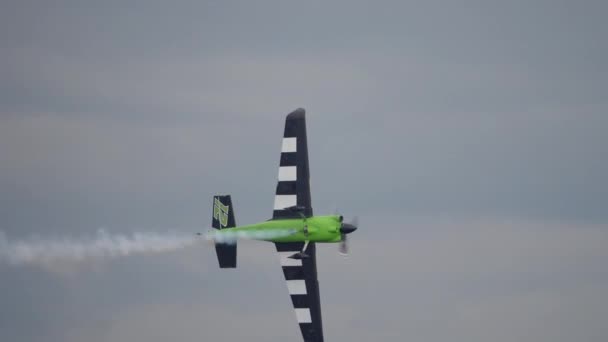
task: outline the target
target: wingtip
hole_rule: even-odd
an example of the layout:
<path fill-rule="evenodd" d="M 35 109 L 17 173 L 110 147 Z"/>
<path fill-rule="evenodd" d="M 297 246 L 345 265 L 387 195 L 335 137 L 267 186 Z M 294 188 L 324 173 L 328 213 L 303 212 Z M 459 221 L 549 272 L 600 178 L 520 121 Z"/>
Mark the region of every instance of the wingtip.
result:
<path fill-rule="evenodd" d="M 303 108 L 297 108 L 297 109 L 293 111 L 289 114 L 287 115 L 287 119 L 301 119 L 305 118 L 305 109 Z"/>

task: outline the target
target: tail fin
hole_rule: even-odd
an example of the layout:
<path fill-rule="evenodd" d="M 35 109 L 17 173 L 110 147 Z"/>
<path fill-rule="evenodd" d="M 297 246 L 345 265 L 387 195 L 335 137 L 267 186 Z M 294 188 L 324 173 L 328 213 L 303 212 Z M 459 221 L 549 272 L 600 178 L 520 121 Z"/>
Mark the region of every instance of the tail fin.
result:
<path fill-rule="evenodd" d="M 216 229 L 232 228 L 236 226 L 232 204 L 230 195 L 219 195 L 213 197 L 212 227 Z M 220 268 L 236 268 L 237 254 L 236 255 L 237 248 L 236 244 L 224 244 L 216 242 L 215 246 Z"/>

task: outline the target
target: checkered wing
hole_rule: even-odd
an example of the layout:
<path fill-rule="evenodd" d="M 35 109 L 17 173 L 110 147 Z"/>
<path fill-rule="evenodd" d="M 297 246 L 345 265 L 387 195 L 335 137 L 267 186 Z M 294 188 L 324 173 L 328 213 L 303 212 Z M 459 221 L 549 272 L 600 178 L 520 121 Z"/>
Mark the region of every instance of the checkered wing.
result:
<path fill-rule="evenodd" d="M 322 323 L 319 290 L 316 267 L 316 247 L 314 243 L 309 243 L 306 250 L 307 258 L 299 260 L 289 258 L 289 256 L 302 250 L 304 243 L 276 243 L 276 247 L 280 257 L 281 265 L 287 284 L 288 289 L 295 312 L 296 318 L 305 342 L 323 342 L 323 338 Z"/>
<path fill-rule="evenodd" d="M 302 214 L 307 217 L 312 216 L 309 174 L 309 169 L 306 130 L 305 113 L 304 109 L 297 109 L 288 115 L 286 119 L 284 134 L 282 143 L 280 163 L 274 205 L 273 218 L 287 218 L 300 217 Z M 285 210 L 292 207 L 297 207 L 299 210 Z"/>
<path fill-rule="evenodd" d="M 304 109 L 298 109 L 287 116 L 282 144 L 280 163 L 274 206 L 273 219 L 308 217 L 313 215 L 311 204 L 305 114 Z M 314 243 L 309 243 L 305 252 L 310 257 L 303 259 L 293 259 L 288 257 L 302 250 L 304 242 L 295 243 L 275 243 L 281 265 L 287 284 L 288 291 L 295 311 L 295 315 L 305 342 L 323 342 L 323 337 L 319 290 L 316 267 L 316 247 Z"/>

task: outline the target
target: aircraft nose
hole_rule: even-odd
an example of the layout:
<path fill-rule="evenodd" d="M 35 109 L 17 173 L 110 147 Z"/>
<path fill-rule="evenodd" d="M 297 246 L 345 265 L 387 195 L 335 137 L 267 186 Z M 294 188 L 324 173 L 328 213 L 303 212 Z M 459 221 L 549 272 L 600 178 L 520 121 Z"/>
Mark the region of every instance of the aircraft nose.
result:
<path fill-rule="evenodd" d="M 357 230 L 357 227 L 351 224 L 347 223 L 343 223 L 341 229 L 340 228 L 341 233 L 345 234 L 349 234 Z"/>

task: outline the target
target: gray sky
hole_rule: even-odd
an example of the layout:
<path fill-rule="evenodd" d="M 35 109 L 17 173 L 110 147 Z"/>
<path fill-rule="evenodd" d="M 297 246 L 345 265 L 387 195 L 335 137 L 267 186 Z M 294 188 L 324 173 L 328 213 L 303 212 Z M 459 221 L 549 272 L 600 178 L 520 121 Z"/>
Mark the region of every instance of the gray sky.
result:
<path fill-rule="evenodd" d="M 307 108 L 313 206 L 318 214 L 339 210 L 347 216 L 360 215 L 361 227 L 352 237 L 351 258 L 341 259 L 334 245 L 319 246 L 319 271 L 325 334 L 328 341 L 412 340 L 419 341 L 606 341 L 608 274 L 604 268 L 608 260 L 608 86 L 607 5 L 601 1 L 514 1 L 320 2 L 3 1 L 0 9 L 0 230 L 10 238 L 88 236 L 102 227 L 111 232 L 183 230 L 189 232 L 208 226 L 213 194 L 232 193 L 238 224 L 267 219 L 271 213 L 284 116 L 297 107 Z M 161 255 L 111 260 L 56 269 L 0 265 L 0 341 L 299 341 L 299 333 L 272 245 L 249 242 L 239 247 L 239 269 L 229 272 L 219 271 L 212 247 L 207 246 Z"/>

